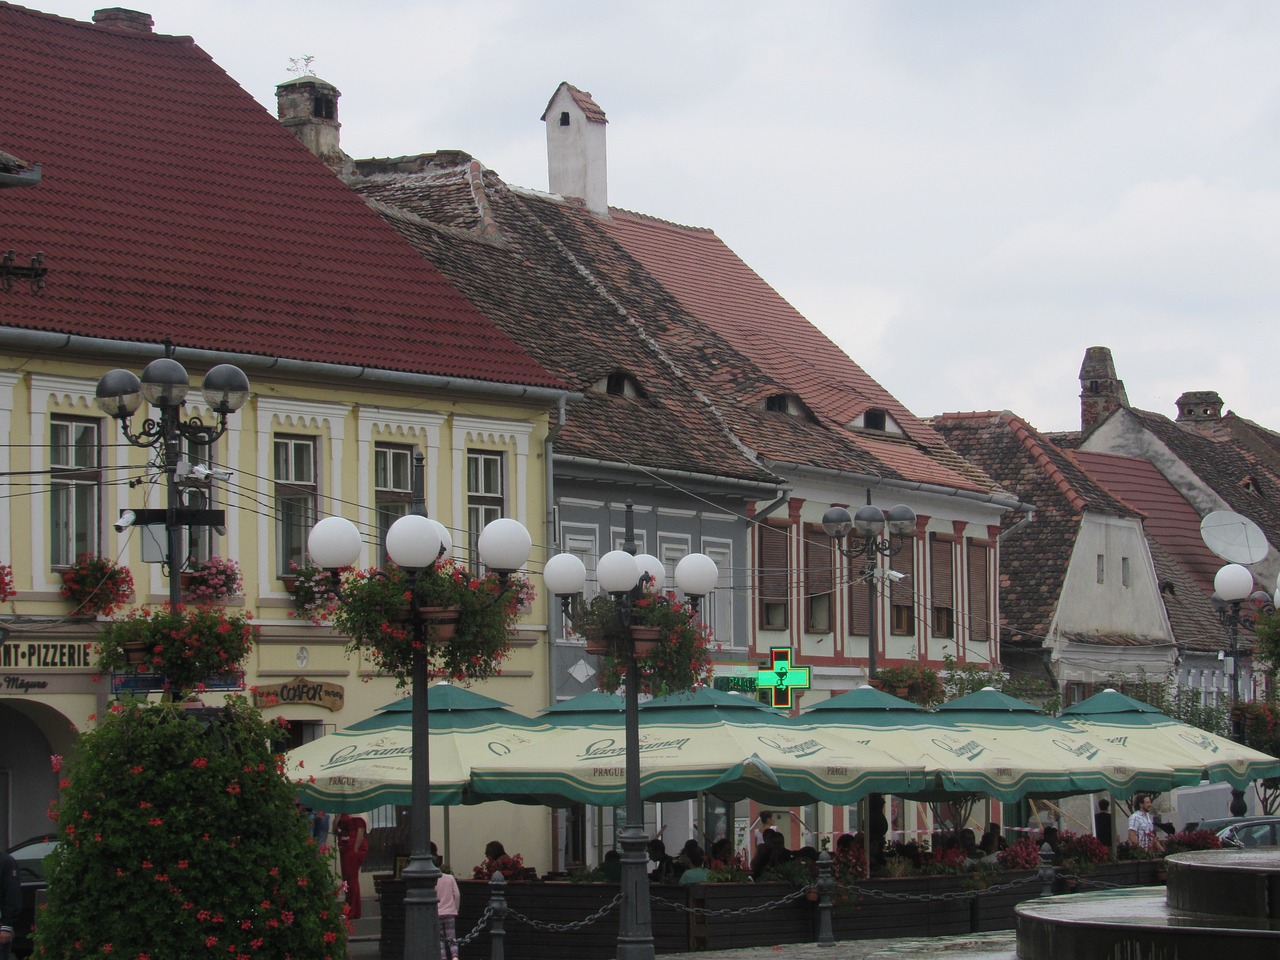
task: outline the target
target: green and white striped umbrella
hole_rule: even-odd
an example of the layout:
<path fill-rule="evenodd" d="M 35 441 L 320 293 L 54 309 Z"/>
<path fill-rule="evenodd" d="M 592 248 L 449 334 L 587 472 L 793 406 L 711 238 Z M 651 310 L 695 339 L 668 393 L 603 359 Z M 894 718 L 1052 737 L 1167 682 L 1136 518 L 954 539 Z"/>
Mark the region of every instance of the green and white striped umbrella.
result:
<path fill-rule="evenodd" d="M 1071 726 L 1106 747 L 1127 750 L 1155 758 L 1172 766 L 1190 782 L 1199 782 L 1202 776 L 1213 782 L 1226 782 L 1239 791 L 1255 780 L 1280 776 L 1280 760 L 1225 738 L 1170 718 L 1151 706 L 1112 690 L 1106 690 L 1064 710 L 1063 717 Z"/>
<path fill-rule="evenodd" d="M 675 800 L 707 792 L 733 801 L 747 797 L 772 805 L 794 805 L 816 801 L 851 802 L 866 794 L 922 786 L 923 771 L 834 732 L 800 726 L 750 698 L 704 688 L 696 693 L 676 695 L 642 704 L 640 714 L 641 797 L 647 800 Z M 472 771 L 473 788 L 479 796 L 495 799 L 537 798 L 548 804 L 579 803 L 613 807 L 625 803 L 625 733 L 621 721 L 567 729 L 553 739 L 475 766 Z"/>
<path fill-rule="evenodd" d="M 404 698 L 383 706 L 375 715 L 287 752 L 287 773 L 296 783 L 303 804 L 332 812 L 363 812 L 385 804 L 411 804 L 412 698 Z M 473 763 L 524 748 L 555 735 L 551 724 L 521 715 L 502 702 L 443 682 L 427 690 L 431 805 L 453 805 L 476 801 L 466 793 Z"/>

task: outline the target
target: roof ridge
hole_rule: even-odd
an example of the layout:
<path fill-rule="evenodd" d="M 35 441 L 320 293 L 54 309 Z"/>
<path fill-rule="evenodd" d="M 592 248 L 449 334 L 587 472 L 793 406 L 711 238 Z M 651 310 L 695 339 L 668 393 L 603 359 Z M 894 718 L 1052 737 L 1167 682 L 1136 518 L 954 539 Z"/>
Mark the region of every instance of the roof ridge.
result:
<path fill-rule="evenodd" d="M 610 206 L 611 214 L 615 213 L 634 218 L 634 219 L 665 226 L 671 227 L 676 229 L 715 235 L 713 228 L 678 223 L 667 219 L 620 207 Z"/>
<path fill-rule="evenodd" d="M 1011 432 L 1059 490 L 1070 502 L 1075 510 L 1082 511 L 1087 508 L 1088 502 L 1074 487 L 1060 468 L 1052 459 L 1045 448 L 1048 441 L 1043 439 L 1033 427 L 1019 416 L 1006 410 L 999 415 L 1000 420 L 1008 425 Z M 1060 453 L 1066 453 L 1054 447 Z"/>
<path fill-rule="evenodd" d="M 158 33 L 153 30 L 145 31 L 116 28 L 103 24 L 68 17 L 0 0 L 0 6 L 25 14 L 59 22 L 63 24 L 93 31 L 100 35 L 157 41 L 165 43 L 185 43 L 200 49 L 192 36 Z"/>

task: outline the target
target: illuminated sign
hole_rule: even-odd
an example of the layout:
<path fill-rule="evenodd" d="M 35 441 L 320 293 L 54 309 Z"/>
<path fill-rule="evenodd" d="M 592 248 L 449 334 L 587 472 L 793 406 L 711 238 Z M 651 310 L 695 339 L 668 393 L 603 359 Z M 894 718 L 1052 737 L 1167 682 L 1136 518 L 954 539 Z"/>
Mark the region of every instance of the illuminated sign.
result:
<path fill-rule="evenodd" d="M 810 685 L 810 668 L 792 664 L 791 659 L 792 651 L 785 647 L 773 647 L 771 651 L 771 667 L 761 667 L 757 675 L 757 687 L 770 690 L 772 697 L 772 706 L 776 708 L 790 708 L 792 704 L 792 689 L 808 689 Z"/>

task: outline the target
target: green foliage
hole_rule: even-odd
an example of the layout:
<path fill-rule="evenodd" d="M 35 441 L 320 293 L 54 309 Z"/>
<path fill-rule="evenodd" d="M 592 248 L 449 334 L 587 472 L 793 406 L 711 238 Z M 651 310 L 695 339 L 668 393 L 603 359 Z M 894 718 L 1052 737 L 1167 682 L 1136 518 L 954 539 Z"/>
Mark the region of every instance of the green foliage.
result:
<path fill-rule="evenodd" d="M 1203 705 L 1200 691 L 1178 687 L 1172 673 L 1158 677 L 1149 677 L 1144 674 L 1135 680 L 1114 676 L 1108 678 L 1107 685 L 1135 699 L 1148 704 L 1173 719 L 1221 736 L 1228 736 L 1228 709 Z"/>
<path fill-rule="evenodd" d="M 943 658 L 943 679 L 945 690 L 945 699 L 950 700 L 991 687 L 1015 698 L 1039 705 L 1044 712 L 1055 716 L 1061 705 L 1060 695 L 1047 679 L 1039 677 L 1011 677 L 997 668 L 968 664 L 960 665 L 953 655 L 947 654 Z"/>
<path fill-rule="evenodd" d="M 238 698 L 222 709 L 193 712 L 171 705 L 118 704 L 96 729 L 79 737 L 71 779 L 65 780 L 58 812 L 59 846 L 48 862 L 48 907 L 37 920 L 37 957 L 172 960 L 200 957 L 305 958 L 345 960 L 346 936 L 327 851 L 316 847 L 292 789 L 267 745 L 282 733 Z"/>
<path fill-rule="evenodd" d="M 200 689 L 207 679 L 224 676 L 237 669 L 250 652 L 259 632 L 247 613 L 210 605 L 165 607 L 156 609 L 138 608 L 107 626 L 100 635 L 96 649 L 98 668 L 105 671 L 152 673 L 164 676 L 169 690 L 178 698 L 191 691 Z M 139 642 L 145 646 L 145 662 L 129 663 L 125 645 Z"/>
<path fill-rule="evenodd" d="M 632 625 L 655 627 L 661 632 L 655 651 L 637 657 L 640 674 L 640 691 L 657 696 L 692 689 L 710 682 L 712 669 L 710 632 L 700 621 L 691 605 L 677 600 L 674 593 L 647 592 L 631 606 Z M 629 658 L 622 652 L 625 648 L 614 645 L 616 652 L 603 655 L 598 683 L 601 690 L 614 691 L 624 684 Z"/>
<path fill-rule="evenodd" d="M 1272 682 L 1267 683 L 1273 697 L 1276 689 L 1275 677 L 1280 668 L 1280 612 L 1259 614 L 1254 630 L 1256 642 L 1254 658 L 1256 663 Z"/>
<path fill-rule="evenodd" d="M 876 678 L 881 689 L 892 694 L 905 689 L 904 698 L 925 707 L 932 706 L 942 702 L 946 698 L 944 684 L 936 671 L 916 663 L 908 663 L 901 666 L 891 666 L 878 668 Z"/>

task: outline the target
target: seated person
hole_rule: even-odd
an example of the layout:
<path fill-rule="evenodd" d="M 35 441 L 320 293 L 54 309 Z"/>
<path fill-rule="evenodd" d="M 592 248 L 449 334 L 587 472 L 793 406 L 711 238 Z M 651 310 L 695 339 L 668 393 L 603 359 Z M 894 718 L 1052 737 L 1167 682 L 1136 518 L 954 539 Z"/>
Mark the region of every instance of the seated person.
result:
<path fill-rule="evenodd" d="M 708 869 L 704 865 L 705 857 L 703 851 L 697 846 L 686 852 L 690 865 L 682 873 L 679 878 L 679 883 L 683 885 L 697 883 L 706 882 L 709 875 Z"/>
<path fill-rule="evenodd" d="M 620 882 L 621 876 L 621 860 L 619 852 L 615 849 L 611 849 L 605 853 L 602 865 L 602 869 L 604 876 L 605 882 Z"/>
<path fill-rule="evenodd" d="M 751 866 L 752 879 L 759 880 L 764 873 L 774 867 L 779 866 L 789 861 L 792 855 L 790 851 L 786 849 L 784 839 L 781 833 L 772 829 L 766 829 L 763 834 L 763 840 L 752 859 Z"/>
<path fill-rule="evenodd" d="M 655 866 L 651 871 L 649 875 L 651 881 L 659 883 L 674 883 L 678 878 L 678 871 L 674 859 L 665 852 L 665 845 L 660 839 L 654 838 L 648 842 L 647 848 L 648 858 Z"/>

